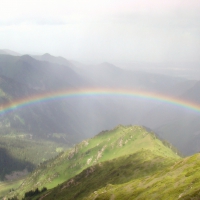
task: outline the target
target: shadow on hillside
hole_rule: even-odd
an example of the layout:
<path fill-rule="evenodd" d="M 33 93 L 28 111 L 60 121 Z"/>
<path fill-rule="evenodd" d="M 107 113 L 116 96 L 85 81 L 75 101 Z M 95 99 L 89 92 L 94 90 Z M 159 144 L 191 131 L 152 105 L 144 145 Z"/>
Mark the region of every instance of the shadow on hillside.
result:
<path fill-rule="evenodd" d="M 145 150 L 140 152 L 108 161 L 90 167 L 86 169 L 78 175 L 64 183 L 59 187 L 53 191 L 52 195 L 60 197 L 65 196 L 67 193 L 68 199 L 81 199 L 84 197 L 86 197 L 93 192 L 98 190 L 101 188 L 105 187 L 105 191 L 107 187 L 115 187 L 116 185 L 125 183 L 135 179 L 140 179 L 140 178 L 149 176 L 172 164 L 174 162 L 170 159 L 159 156 L 157 156 L 150 152 Z"/>
<path fill-rule="evenodd" d="M 8 174 L 9 174 L 14 171 L 23 171 L 25 169 L 29 170 L 27 171 L 31 171 L 33 170 L 35 166 L 31 163 L 27 161 L 24 158 L 23 160 L 23 155 L 21 155 L 22 158 L 20 159 L 15 158 L 11 155 L 10 154 L 7 149 L 0 147 L 0 179 L 1 181 L 5 179 L 5 175 Z"/>

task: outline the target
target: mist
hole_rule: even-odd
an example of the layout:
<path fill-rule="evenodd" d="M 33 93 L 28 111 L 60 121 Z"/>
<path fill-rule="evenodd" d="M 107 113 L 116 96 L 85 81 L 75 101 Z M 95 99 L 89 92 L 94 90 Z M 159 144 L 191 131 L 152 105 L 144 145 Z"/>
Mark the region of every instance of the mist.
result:
<path fill-rule="evenodd" d="M 116 62 L 200 62 L 200 23 L 200 4 L 198 0 L 191 1 L 187 0 L 163 1 L 154 0 L 132 1 L 128 0 L 122 1 L 93 1 L 89 0 L 79 1 L 64 1 L 60 0 L 56 1 L 31 1 L 27 2 L 20 0 L 16 2 L 11 0 L 1 2 L 0 15 L 0 45 L 2 49 L 10 49 L 18 52 L 22 54 L 28 53 L 37 55 L 47 53 L 57 56 L 62 56 L 70 60 L 76 60 L 87 63 Z"/>

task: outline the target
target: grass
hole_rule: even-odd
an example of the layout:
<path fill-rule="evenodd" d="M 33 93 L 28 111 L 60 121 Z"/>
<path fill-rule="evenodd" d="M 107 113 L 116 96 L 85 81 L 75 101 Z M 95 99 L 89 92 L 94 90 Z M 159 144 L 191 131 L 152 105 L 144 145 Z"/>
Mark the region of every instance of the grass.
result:
<path fill-rule="evenodd" d="M 23 180 L 22 179 L 18 179 L 20 180 L 12 181 L 0 182 L 0 199 L 1 199 L 7 194 L 11 191 L 13 191 L 19 188 L 19 187 L 22 183 Z"/>
<path fill-rule="evenodd" d="M 85 197 L 85 199 L 109 199 L 112 197 L 113 200 L 122 199 L 138 199 L 153 199 L 173 199 L 171 200 L 178 199 L 200 199 L 200 170 L 199 172 L 200 166 L 200 153 L 195 155 L 187 158 L 185 158 L 171 166 L 166 169 L 165 168 L 156 172 L 153 175 L 149 176 L 150 175 L 134 179 L 126 183 L 117 185 L 113 184 L 108 190 L 105 186 L 96 191 L 96 194 L 92 193 L 88 196 Z"/>
<path fill-rule="evenodd" d="M 76 176 L 52 190 L 48 191 L 48 195 L 44 199 L 77 199 L 75 200 L 83 199 L 87 199 L 89 194 L 93 194 L 94 197 L 98 193 L 104 193 L 108 190 L 113 190 L 113 187 L 118 187 L 119 184 L 122 184 L 127 182 L 133 180 L 141 179 L 147 175 L 149 176 L 159 171 L 168 166 L 172 165 L 177 159 L 171 158 L 167 158 L 155 155 L 155 154 L 145 150 L 136 153 L 125 156 L 120 157 L 112 160 L 103 162 L 93 166 L 86 169 L 78 175 Z"/>
<path fill-rule="evenodd" d="M 11 192 L 14 193 L 20 186 L 23 182 L 24 177 L 14 175 L 9 177 L 9 182 L 5 177 L 8 178 L 6 175 L 10 175 L 15 171 L 22 172 L 25 168 L 30 172 L 40 164 L 49 159 L 59 154 L 61 149 L 66 149 L 67 147 L 61 144 L 54 142 L 42 140 L 38 140 L 28 139 L 28 136 L 24 133 L 19 133 L 16 135 L 11 134 L 5 135 L 0 135 L 0 169 L 1 169 L 0 173 L 1 177 L 0 188 L 0 198 Z"/>
<path fill-rule="evenodd" d="M 111 130 L 102 132 L 89 140 L 86 140 L 78 144 L 71 149 L 64 153 L 62 153 L 54 159 L 53 159 L 42 164 L 29 176 L 25 180 L 21 187 L 16 192 L 19 196 L 23 196 L 23 194 L 27 191 L 33 190 L 37 188 L 41 189 L 45 186 L 49 189 L 53 188 L 80 173 L 84 170 L 88 168 L 103 162 L 120 158 L 118 157 L 128 156 L 140 151 L 145 152 L 147 151 L 158 158 L 163 157 L 167 159 L 165 164 L 165 160 L 161 161 L 166 165 L 170 159 L 175 160 L 180 158 L 176 153 L 166 146 L 164 146 L 162 142 L 156 138 L 154 134 L 147 132 L 143 127 L 135 126 L 119 126 Z M 145 170 L 142 175 L 145 175 L 149 173 L 149 163 L 145 163 Z M 144 157 L 144 162 L 148 155 L 146 152 L 147 155 L 143 154 L 139 155 Z M 128 175 L 131 170 L 131 164 L 129 170 L 123 173 Z M 154 167 L 156 166 L 151 163 Z"/>
<path fill-rule="evenodd" d="M 64 149 L 68 148 L 63 144 L 61 144 L 54 142 L 42 140 L 38 140 L 28 139 L 28 135 L 27 135 L 23 133 L 16 135 L 12 135 L 12 134 L 0 136 L 0 148 L 5 150 L 9 156 L 10 156 L 14 159 L 16 159 L 22 161 L 26 161 L 30 163 L 35 166 L 36 166 L 42 162 L 56 156 L 58 154 L 58 150 Z"/>

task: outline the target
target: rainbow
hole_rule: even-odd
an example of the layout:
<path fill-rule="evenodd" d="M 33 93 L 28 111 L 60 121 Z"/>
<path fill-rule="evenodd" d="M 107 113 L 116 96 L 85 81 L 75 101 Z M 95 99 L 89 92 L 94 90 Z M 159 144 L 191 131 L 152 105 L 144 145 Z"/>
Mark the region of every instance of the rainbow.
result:
<path fill-rule="evenodd" d="M 200 114 L 200 105 L 193 102 L 187 101 L 183 99 L 168 96 L 150 92 L 134 90 L 128 89 L 130 90 L 122 89 L 116 89 L 94 88 L 86 88 L 84 89 L 73 89 L 57 91 L 45 93 L 43 93 L 17 100 L 17 101 L 3 105 L 0 105 L 0 115 L 1 115 L 9 111 L 12 111 L 29 105 L 36 104 L 40 102 L 44 102 L 54 100 L 65 98 L 69 98 L 76 97 L 74 98 L 83 97 L 95 97 L 99 96 L 106 97 L 104 96 L 124 97 L 139 98 L 156 101 L 163 103 L 171 104 L 179 107 L 191 110 Z"/>

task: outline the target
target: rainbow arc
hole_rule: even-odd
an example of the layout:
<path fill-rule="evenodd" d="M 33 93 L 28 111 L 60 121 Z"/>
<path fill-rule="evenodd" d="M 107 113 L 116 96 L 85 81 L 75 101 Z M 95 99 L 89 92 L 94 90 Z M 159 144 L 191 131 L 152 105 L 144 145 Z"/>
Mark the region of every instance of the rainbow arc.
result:
<path fill-rule="evenodd" d="M 165 103 L 188 109 L 196 112 L 200 114 L 200 105 L 193 102 L 187 101 L 186 100 L 173 97 L 150 92 L 135 90 L 116 89 L 94 88 L 86 88 L 84 89 L 65 90 L 59 91 L 39 94 L 21 99 L 14 102 L 3 105 L 0 106 L 0 114 L 30 105 L 40 103 L 38 102 L 43 102 L 60 99 L 65 98 L 94 97 L 100 96 L 104 97 L 108 96 L 119 97 L 125 97 L 138 98 L 156 101 L 163 103 Z"/>

